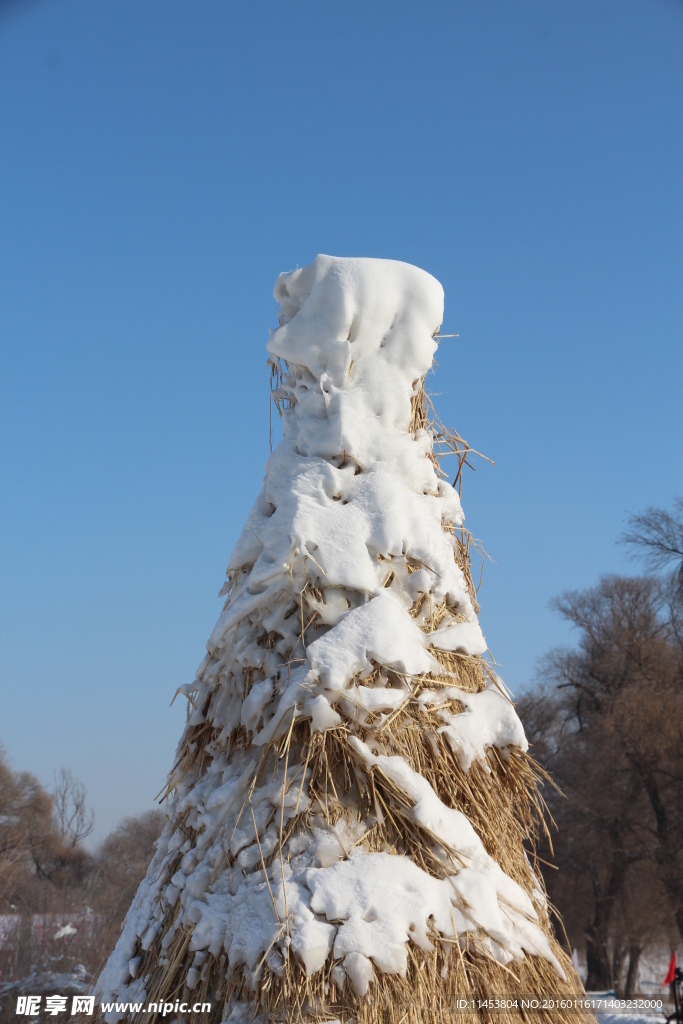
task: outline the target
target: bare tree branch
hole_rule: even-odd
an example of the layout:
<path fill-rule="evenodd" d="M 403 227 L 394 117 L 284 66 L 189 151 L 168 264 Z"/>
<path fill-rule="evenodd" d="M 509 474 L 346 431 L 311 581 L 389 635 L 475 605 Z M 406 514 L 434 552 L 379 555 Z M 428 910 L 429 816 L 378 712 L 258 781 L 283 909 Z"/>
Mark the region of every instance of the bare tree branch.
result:
<path fill-rule="evenodd" d="M 678 577 L 679 586 L 683 588 L 683 498 L 677 496 L 674 500 L 673 512 L 651 506 L 640 513 L 630 515 L 628 519 L 629 529 L 622 534 L 618 542 L 630 547 L 635 557 L 640 559 L 647 569 L 654 572 L 669 570 L 673 566 L 673 574 Z"/>

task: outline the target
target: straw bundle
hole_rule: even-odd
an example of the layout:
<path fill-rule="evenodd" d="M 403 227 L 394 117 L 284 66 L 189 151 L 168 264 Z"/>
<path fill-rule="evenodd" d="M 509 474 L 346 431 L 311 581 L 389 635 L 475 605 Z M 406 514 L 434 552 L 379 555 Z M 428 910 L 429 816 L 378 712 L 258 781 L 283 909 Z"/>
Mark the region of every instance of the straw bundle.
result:
<path fill-rule="evenodd" d="M 102 1000 L 212 1004 L 212 1021 L 440 1023 L 462 1017 L 500 1020 L 530 1016 L 520 999 L 572 995 L 582 990 L 569 960 L 553 936 L 543 887 L 525 852 L 543 823 L 539 776 L 512 705 L 485 652 L 458 493 L 469 446 L 437 422 L 424 390 L 442 314 L 443 292 L 434 278 L 404 263 L 319 257 L 311 266 L 277 279 L 280 325 L 269 340 L 274 399 L 284 418 L 285 438 L 269 459 L 263 488 L 231 558 L 224 593 L 227 599 L 194 683 L 184 688 L 189 718 L 167 786 L 169 822 L 96 991 Z M 448 484 L 439 459 L 448 451 L 458 456 L 457 489 Z M 577 1019 L 571 1009 L 541 1010 L 542 1019 Z"/>

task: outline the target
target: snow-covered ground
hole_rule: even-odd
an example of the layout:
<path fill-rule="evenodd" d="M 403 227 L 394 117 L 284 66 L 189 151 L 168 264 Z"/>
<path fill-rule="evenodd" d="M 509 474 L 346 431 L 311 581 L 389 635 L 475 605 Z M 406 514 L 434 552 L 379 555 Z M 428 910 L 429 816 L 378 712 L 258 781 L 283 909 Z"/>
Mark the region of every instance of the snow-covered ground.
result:
<path fill-rule="evenodd" d="M 664 1021 L 666 1012 L 671 1012 L 667 1005 L 664 1011 L 653 1010 L 648 1012 L 644 1011 L 635 1013 L 630 1012 L 626 1010 L 618 1012 L 602 1013 L 598 1013 L 597 1017 L 599 1024 L 652 1024 Z"/>
<path fill-rule="evenodd" d="M 660 1024 L 673 1009 L 670 1003 L 670 990 L 661 986 L 661 977 L 655 986 L 652 982 L 652 992 L 647 995 L 639 988 L 639 995 L 630 1000 L 618 998 L 614 992 L 589 992 L 588 996 L 593 1000 L 599 1024 Z"/>

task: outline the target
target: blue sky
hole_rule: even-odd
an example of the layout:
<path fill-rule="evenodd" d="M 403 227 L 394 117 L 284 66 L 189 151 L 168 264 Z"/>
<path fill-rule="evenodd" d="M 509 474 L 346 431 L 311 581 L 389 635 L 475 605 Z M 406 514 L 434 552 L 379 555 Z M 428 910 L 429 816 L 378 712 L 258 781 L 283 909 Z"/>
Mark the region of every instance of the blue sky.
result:
<path fill-rule="evenodd" d="M 444 329 L 461 335 L 441 345 L 432 388 L 441 417 L 497 462 L 466 477 L 463 495 L 468 524 L 496 561 L 483 575 L 481 623 L 512 689 L 527 686 L 542 653 L 570 636 L 548 609 L 549 598 L 564 589 L 589 587 L 601 573 L 631 569 L 616 541 L 628 511 L 669 502 L 682 489 L 683 5 L 672 0 L 605 0 L 292 3 L 158 0 L 26 0 L 0 7 L 0 288 L 2 359 L 0 370 L 1 694 L 0 737 L 14 765 L 50 782 L 53 770 L 67 764 L 88 788 L 101 836 L 123 816 L 149 808 L 170 766 L 185 714 L 172 694 L 192 677 L 216 615 L 227 558 L 258 489 L 268 451 L 269 395 L 264 346 L 276 309 L 271 290 L 278 272 L 309 262 L 318 252 L 398 258 L 420 265 L 440 279 L 447 293 Z"/>

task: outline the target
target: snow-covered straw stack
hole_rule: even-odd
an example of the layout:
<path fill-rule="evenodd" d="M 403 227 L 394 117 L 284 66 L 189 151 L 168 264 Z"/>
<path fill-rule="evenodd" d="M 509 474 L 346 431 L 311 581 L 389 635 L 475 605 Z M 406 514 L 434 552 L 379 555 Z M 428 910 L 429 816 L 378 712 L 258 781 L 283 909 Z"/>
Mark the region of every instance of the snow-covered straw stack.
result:
<path fill-rule="evenodd" d="M 267 342 L 285 436 L 268 461 L 264 484 L 229 561 L 225 604 L 194 682 L 184 688 L 191 710 L 168 784 L 169 821 L 96 991 L 103 1000 L 213 1002 L 215 1021 L 453 1021 L 455 998 L 475 994 L 542 994 L 580 990 L 570 963 L 552 936 L 544 894 L 522 846 L 537 821 L 536 777 L 519 718 L 484 654 L 459 496 L 440 470 L 424 399 L 424 377 L 432 366 L 443 309 L 443 289 L 427 272 L 396 261 L 319 257 L 309 266 L 278 277 L 279 326 Z"/>

